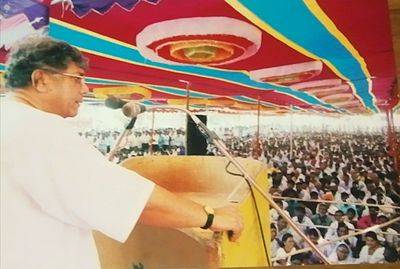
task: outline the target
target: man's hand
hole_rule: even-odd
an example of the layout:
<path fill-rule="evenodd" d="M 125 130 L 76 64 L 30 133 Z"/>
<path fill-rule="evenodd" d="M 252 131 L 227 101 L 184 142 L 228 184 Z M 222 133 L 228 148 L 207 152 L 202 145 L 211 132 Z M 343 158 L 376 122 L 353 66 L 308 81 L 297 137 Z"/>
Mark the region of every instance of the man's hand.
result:
<path fill-rule="evenodd" d="M 213 223 L 209 230 L 217 232 L 225 231 L 232 232 L 229 238 L 232 241 L 236 241 L 240 236 L 244 227 L 243 222 L 243 218 L 237 206 L 231 205 L 215 209 L 215 214 Z"/>

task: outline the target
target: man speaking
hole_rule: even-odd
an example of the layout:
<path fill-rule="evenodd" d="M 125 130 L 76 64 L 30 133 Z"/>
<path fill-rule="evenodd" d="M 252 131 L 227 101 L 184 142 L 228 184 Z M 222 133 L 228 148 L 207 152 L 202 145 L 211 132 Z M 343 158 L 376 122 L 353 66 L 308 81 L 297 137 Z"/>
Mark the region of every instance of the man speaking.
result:
<path fill-rule="evenodd" d="M 10 269 L 23 268 L 50 269 L 96 269 L 100 267 L 97 251 L 92 235 L 92 230 L 97 230 L 121 242 L 126 240 L 137 222 L 148 225 L 176 228 L 191 227 L 200 227 L 214 231 L 233 231 L 232 241 L 239 237 L 243 227 L 242 219 L 236 207 L 230 206 L 212 210 L 206 205 L 201 205 L 178 196 L 158 186 L 134 172 L 109 162 L 93 147 L 89 145 L 65 123 L 64 118 L 76 116 L 84 94 L 89 90 L 84 80 L 87 61 L 78 50 L 68 44 L 45 37 L 36 37 L 25 40 L 12 49 L 9 56 L 5 73 L 6 85 L 13 94 L 1 107 L 1 248 L 0 267 Z"/>

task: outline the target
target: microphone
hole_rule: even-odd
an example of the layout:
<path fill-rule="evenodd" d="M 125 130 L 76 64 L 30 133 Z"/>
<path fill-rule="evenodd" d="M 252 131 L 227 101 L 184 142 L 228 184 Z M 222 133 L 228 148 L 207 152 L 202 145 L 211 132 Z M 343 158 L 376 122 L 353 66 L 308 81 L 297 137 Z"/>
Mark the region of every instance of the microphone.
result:
<path fill-rule="evenodd" d="M 137 115 L 142 113 L 146 111 L 146 107 L 133 101 L 128 101 L 128 102 L 114 96 L 111 96 L 105 100 L 105 106 L 110 108 L 113 109 L 118 109 L 122 108 L 122 111 L 125 116 L 132 118 L 137 117 Z"/>
<path fill-rule="evenodd" d="M 142 113 L 146 111 L 146 107 L 144 105 L 136 103 L 132 101 L 128 102 L 122 106 L 122 111 L 124 115 L 128 117 L 133 118 L 137 117 L 137 115 Z"/>
<path fill-rule="evenodd" d="M 105 106 L 112 109 L 117 109 L 122 108 L 125 104 L 129 103 L 121 99 L 114 96 L 109 96 L 105 101 Z"/>

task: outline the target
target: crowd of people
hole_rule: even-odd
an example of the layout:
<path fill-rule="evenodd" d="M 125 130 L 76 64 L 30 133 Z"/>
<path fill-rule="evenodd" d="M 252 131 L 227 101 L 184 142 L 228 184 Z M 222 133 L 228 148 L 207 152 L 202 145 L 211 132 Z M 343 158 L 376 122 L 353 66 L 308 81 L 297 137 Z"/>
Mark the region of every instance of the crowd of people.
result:
<path fill-rule="evenodd" d="M 234 156 L 257 159 L 274 169 L 270 177 L 270 193 L 278 204 L 334 264 L 357 263 L 378 263 L 399 261 L 400 239 L 400 220 L 366 233 L 350 236 L 351 234 L 378 224 L 383 224 L 400 216 L 400 179 L 394 168 L 394 159 L 389 156 L 384 134 L 295 133 L 291 139 L 289 133 L 271 134 L 254 139 L 254 135 L 235 136 L 231 130 L 227 130 L 221 137 Z M 151 154 L 183 155 L 185 151 L 185 132 L 181 129 L 157 129 L 153 133 L 149 130 L 135 131 L 126 140 L 118 155 L 120 160 L 130 157 Z M 311 251 L 288 256 L 297 250 L 306 248 L 307 244 L 303 240 L 274 209 L 270 209 L 272 243 L 272 259 L 275 265 L 308 264 L 322 263 L 321 259 Z M 120 134 L 116 132 L 91 132 L 80 133 L 92 141 L 99 150 L 106 155 Z M 207 149 L 207 155 L 219 155 L 218 150 L 210 144 Z"/>
<path fill-rule="evenodd" d="M 185 155 L 185 132 L 183 129 L 163 128 L 164 129 L 149 130 L 133 131 L 122 140 L 116 153 L 115 158 L 118 163 L 128 158 L 138 156 L 143 156 L 151 154 L 154 155 Z M 84 137 L 96 147 L 99 151 L 105 155 L 109 154 L 114 147 L 121 134 L 119 131 L 100 131 L 95 129 L 78 133 Z"/>
<path fill-rule="evenodd" d="M 385 139 L 382 134 L 362 134 L 304 133 L 294 135 L 292 146 L 288 136 L 261 138 L 262 156 L 258 157 L 276 169 L 271 176 L 271 185 L 270 192 L 275 198 L 278 204 L 319 248 L 333 264 L 398 262 L 399 258 L 400 240 L 399 242 L 400 220 L 365 233 L 351 236 L 351 234 L 376 225 L 383 224 L 399 217 L 400 193 L 400 179 L 394 168 L 394 159 L 388 155 Z M 305 264 L 317 264 L 323 261 L 311 251 L 286 257 L 290 253 L 308 246 L 293 230 L 282 217 L 277 214 L 275 209 L 271 209 L 272 255 L 276 265 Z"/>
<path fill-rule="evenodd" d="M 400 180 L 394 166 L 394 159 L 389 155 L 384 133 L 365 134 L 333 133 L 295 133 L 291 135 L 287 133 L 275 134 L 271 131 L 269 135 L 256 137 L 250 135 L 239 137 L 228 131 L 224 136 L 225 143 L 235 156 L 258 159 L 275 169 L 270 178 L 270 193 L 278 204 L 292 219 L 333 264 L 371 263 L 400 262 L 400 219 L 392 223 L 367 232 L 351 236 L 351 234 L 373 226 L 386 223 L 400 216 Z M 272 243 L 272 259 L 275 265 L 319 264 L 323 261 L 312 251 L 298 253 L 295 251 L 309 247 L 304 241 L 275 210 L 270 209 Z M 220 155 L 215 147 L 209 151 L 214 155 Z"/>

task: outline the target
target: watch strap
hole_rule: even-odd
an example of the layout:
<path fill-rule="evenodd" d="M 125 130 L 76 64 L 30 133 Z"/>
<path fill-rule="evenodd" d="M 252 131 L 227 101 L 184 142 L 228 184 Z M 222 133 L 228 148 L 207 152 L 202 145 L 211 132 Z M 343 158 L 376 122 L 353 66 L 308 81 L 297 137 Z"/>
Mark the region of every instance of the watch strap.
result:
<path fill-rule="evenodd" d="M 204 226 L 201 227 L 201 229 L 207 229 L 211 227 L 213 223 L 214 218 L 214 214 L 211 214 L 207 213 L 207 220 Z"/>

